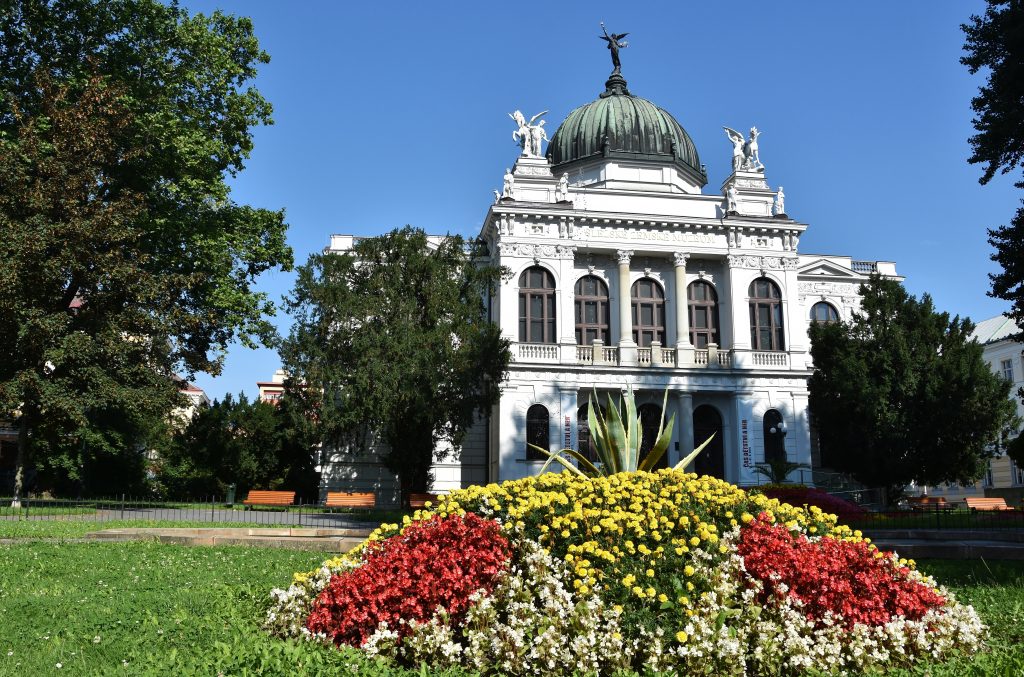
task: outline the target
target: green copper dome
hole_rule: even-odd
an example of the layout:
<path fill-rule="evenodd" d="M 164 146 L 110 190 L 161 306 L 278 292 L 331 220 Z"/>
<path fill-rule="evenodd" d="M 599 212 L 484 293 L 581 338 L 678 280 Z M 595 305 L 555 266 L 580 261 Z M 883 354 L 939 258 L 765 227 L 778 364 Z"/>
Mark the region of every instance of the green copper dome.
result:
<path fill-rule="evenodd" d="M 557 130 L 549 143 L 547 155 L 556 171 L 568 169 L 573 164 L 601 157 L 630 160 L 671 163 L 692 176 L 702 186 L 707 183 L 706 173 L 702 168 L 696 148 L 691 138 L 673 116 L 650 101 L 630 94 L 621 75 L 613 74 L 606 84 L 606 90 L 598 99 L 573 110 Z"/>

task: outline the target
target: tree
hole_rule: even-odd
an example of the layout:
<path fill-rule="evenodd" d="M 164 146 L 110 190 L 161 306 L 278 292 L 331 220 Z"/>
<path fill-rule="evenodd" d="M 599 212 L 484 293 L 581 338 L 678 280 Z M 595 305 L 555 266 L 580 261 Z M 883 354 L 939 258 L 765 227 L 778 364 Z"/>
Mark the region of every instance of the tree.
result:
<path fill-rule="evenodd" d="M 336 447 L 365 443 L 366 433 L 386 443 L 383 464 L 399 477 L 403 493 L 428 491 L 430 467 L 440 443 L 457 447 L 471 424 L 498 401 L 499 386 L 510 360 L 509 343 L 487 316 L 485 303 L 501 271 L 480 261 L 458 236 L 447 236 L 434 246 L 422 231 L 406 227 L 383 236 L 359 240 L 351 253 L 314 254 L 298 271 L 298 281 L 286 304 L 295 321 L 290 336 L 281 346 L 282 361 L 292 377 L 286 386 L 295 397 L 303 398 L 325 444 Z"/>
<path fill-rule="evenodd" d="M 927 293 L 919 300 L 908 294 L 901 283 L 875 276 L 861 288 L 862 308 L 849 323 L 811 325 L 811 353 L 815 368 L 809 383 L 810 405 L 828 464 L 869 486 L 886 487 L 894 497 L 909 483 L 971 482 L 980 477 L 1002 431 L 1013 422 L 1015 409 L 1008 397 L 1010 385 L 992 372 L 982 358 L 982 347 L 969 336 L 974 327 L 969 320 L 936 312 Z"/>
<path fill-rule="evenodd" d="M 973 75 L 986 68 L 988 74 L 986 82 L 971 103 L 976 116 L 973 121 L 977 134 L 971 137 L 972 155 L 968 162 L 985 165 L 979 182 L 986 185 L 998 172 L 1005 174 L 1024 167 L 1024 116 L 1021 105 L 1024 94 L 1024 5 L 1018 0 L 989 0 L 984 16 L 971 15 L 970 23 L 961 26 L 966 36 L 964 50 L 968 53 L 960 59 Z M 1019 208 L 1010 223 L 988 231 L 989 243 L 996 249 L 991 258 L 1001 266 L 1002 272 L 990 275 L 992 288 L 989 295 L 1012 303 L 1009 314 L 1019 325 L 1024 326 L 1024 208 Z M 1015 186 L 1024 189 L 1024 181 L 1016 181 Z"/>
<path fill-rule="evenodd" d="M 257 400 L 250 402 L 243 393 L 236 399 L 229 393 L 224 399 L 202 409 L 174 436 L 172 441 L 161 453 L 156 465 L 156 479 L 168 494 L 180 498 L 207 495 L 224 495 L 229 484 L 235 484 L 240 495 L 251 489 L 281 489 L 294 490 L 302 497 L 311 498 L 316 495 L 318 479 L 314 470 L 314 446 L 311 436 L 303 434 L 304 428 L 293 420 L 293 411 L 284 399 L 279 406 Z"/>
<path fill-rule="evenodd" d="M 246 83 L 268 58 L 258 47 L 250 21 L 217 14 L 190 16 L 176 5 L 149 0 L 14 0 L 0 8 L 0 224 L 0 256 L 6 263 L 0 270 L 0 416 L 14 421 L 20 433 L 14 503 L 21 496 L 24 468 L 32 462 L 74 466 L 75 449 L 137 445 L 131 433 L 151 429 L 153 420 L 166 419 L 178 401 L 172 373 L 218 372 L 228 342 L 271 341 L 273 304 L 251 286 L 262 271 L 291 267 L 291 252 L 285 243 L 283 213 L 233 203 L 225 179 L 239 171 L 252 148 L 251 126 L 270 123 L 270 105 Z"/>

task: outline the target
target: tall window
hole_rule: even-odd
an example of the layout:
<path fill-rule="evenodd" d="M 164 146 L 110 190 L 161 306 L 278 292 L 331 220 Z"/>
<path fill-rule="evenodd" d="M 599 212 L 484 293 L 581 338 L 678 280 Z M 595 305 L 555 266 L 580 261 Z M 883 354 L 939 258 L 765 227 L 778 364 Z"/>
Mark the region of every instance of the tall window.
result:
<path fill-rule="evenodd" d="M 719 314 L 717 300 L 717 295 L 713 286 L 703 281 L 695 281 L 689 285 L 687 291 L 690 334 L 690 343 L 697 348 L 707 348 L 709 343 L 720 344 L 718 329 L 719 325 Z"/>
<path fill-rule="evenodd" d="M 764 413 L 763 422 L 764 454 L 765 463 L 774 460 L 786 460 L 785 441 L 786 432 L 781 414 L 778 410 L 770 409 Z"/>
<path fill-rule="evenodd" d="M 651 278 L 642 278 L 633 284 L 631 293 L 632 309 L 632 323 L 633 339 L 639 347 L 650 347 L 652 342 L 657 341 L 665 345 L 665 320 L 664 293 L 660 285 Z"/>
<path fill-rule="evenodd" d="M 1012 383 L 1014 381 L 1013 366 L 1012 359 L 1001 360 L 1001 367 L 1003 378 Z"/>
<path fill-rule="evenodd" d="M 811 322 L 817 324 L 829 324 L 839 322 L 839 314 L 835 307 L 826 302 L 818 302 L 812 306 L 810 318 Z"/>
<path fill-rule="evenodd" d="M 609 333 L 610 317 L 608 288 L 600 278 L 590 275 L 579 279 L 575 286 L 575 328 L 576 344 L 581 345 L 591 345 L 595 339 L 600 339 L 607 345 L 609 341 Z"/>
<path fill-rule="evenodd" d="M 555 286 L 553 276 L 545 269 L 539 266 L 535 266 L 523 271 L 519 281 L 519 337 L 521 342 L 534 343 L 556 343 L 555 310 Z"/>
<path fill-rule="evenodd" d="M 1011 459 L 1010 458 L 1011 473 L 1014 485 L 1019 486 L 1024 485 L 1024 469 Z"/>
<path fill-rule="evenodd" d="M 780 351 L 785 350 L 781 294 L 777 285 L 767 278 L 759 278 L 752 282 L 749 289 L 750 307 L 751 343 L 753 350 L 764 351 Z"/>
<path fill-rule="evenodd" d="M 543 405 L 535 404 L 528 409 L 526 420 L 526 456 L 527 460 L 546 460 L 547 456 L 529 445 L 534 445 L 549 452 L 550 435 L 549 430 L 549 417 L 548 410 Z"/>

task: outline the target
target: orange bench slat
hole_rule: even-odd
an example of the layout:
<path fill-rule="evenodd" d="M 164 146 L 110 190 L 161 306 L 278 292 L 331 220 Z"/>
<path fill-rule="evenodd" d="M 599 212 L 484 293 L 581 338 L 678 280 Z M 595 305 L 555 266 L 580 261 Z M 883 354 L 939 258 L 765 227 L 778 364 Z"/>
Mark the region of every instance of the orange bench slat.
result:
<path fill-rule="evenodd" d="M 273 505 L 286 506 L 294 503 L 296 492 L 260 490 L 255 490 L 249 492 L 242 504 L 249 505 Z"/>
<path fill-rule="evenodd" d="M 965 501 L 968 507 L 975 510 L 1012 510 L 1012 508 L 1005 503 L 1005 499 L 1001 498 L 984 498 L 966 497 Z"/>
<path fill-rule="evenodd" d="M 436 504 L 438 499 L 438 495 L 431 493 L 410 493 L 409 498 L 409 504 L 411 508 L 424 508 L 426 502 L 431 502 L 432 504 Z"/>
<path fill-rule="evenodd" d="M 375 507 L 376 501 L 376 497 L 374 493 L 370 492 L 328 492 L 325 502 L 325 507 L 346 507 L 369 508 Z"/>

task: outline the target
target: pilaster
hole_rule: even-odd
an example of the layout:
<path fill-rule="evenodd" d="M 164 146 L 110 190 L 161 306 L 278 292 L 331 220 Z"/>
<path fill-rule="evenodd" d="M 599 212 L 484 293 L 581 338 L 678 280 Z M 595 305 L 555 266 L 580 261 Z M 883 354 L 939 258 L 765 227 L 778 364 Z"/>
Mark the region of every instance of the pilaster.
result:
<path fill-rule="evenodd" d="M 692 394 L 688 392 L 676 391 L 675 395 L 676 413 L 676 423 L 678 451 L 676 457 L 670 460 L 669 464 L 673 466 L 692 452 L 694 448 L 693 431 L 693 403 Z M 693 464 L 687 467 L 692 468 Z"/>
<path fill-rule="evenodd" d="M 681 366 L 693 364 L 693 347 L 690 341 L 689 332 L 689 320 L 686 275 L 686 267 L 690 254 L 678 252 L 672 254 L 675 274 L 676 324 L 676 338 L 677 364 Z"/>
<path fill-rule="evenodd" d="M 631 305 L 630 262 L 634 252 L 627 250 L 620 250 L 616 252 L 618 263 L 619 324 L 619 356 L 620 364 L 626 366 L 632 366 L 637 364 L 637 346 L 632 337 L 632 318 Z"/>

